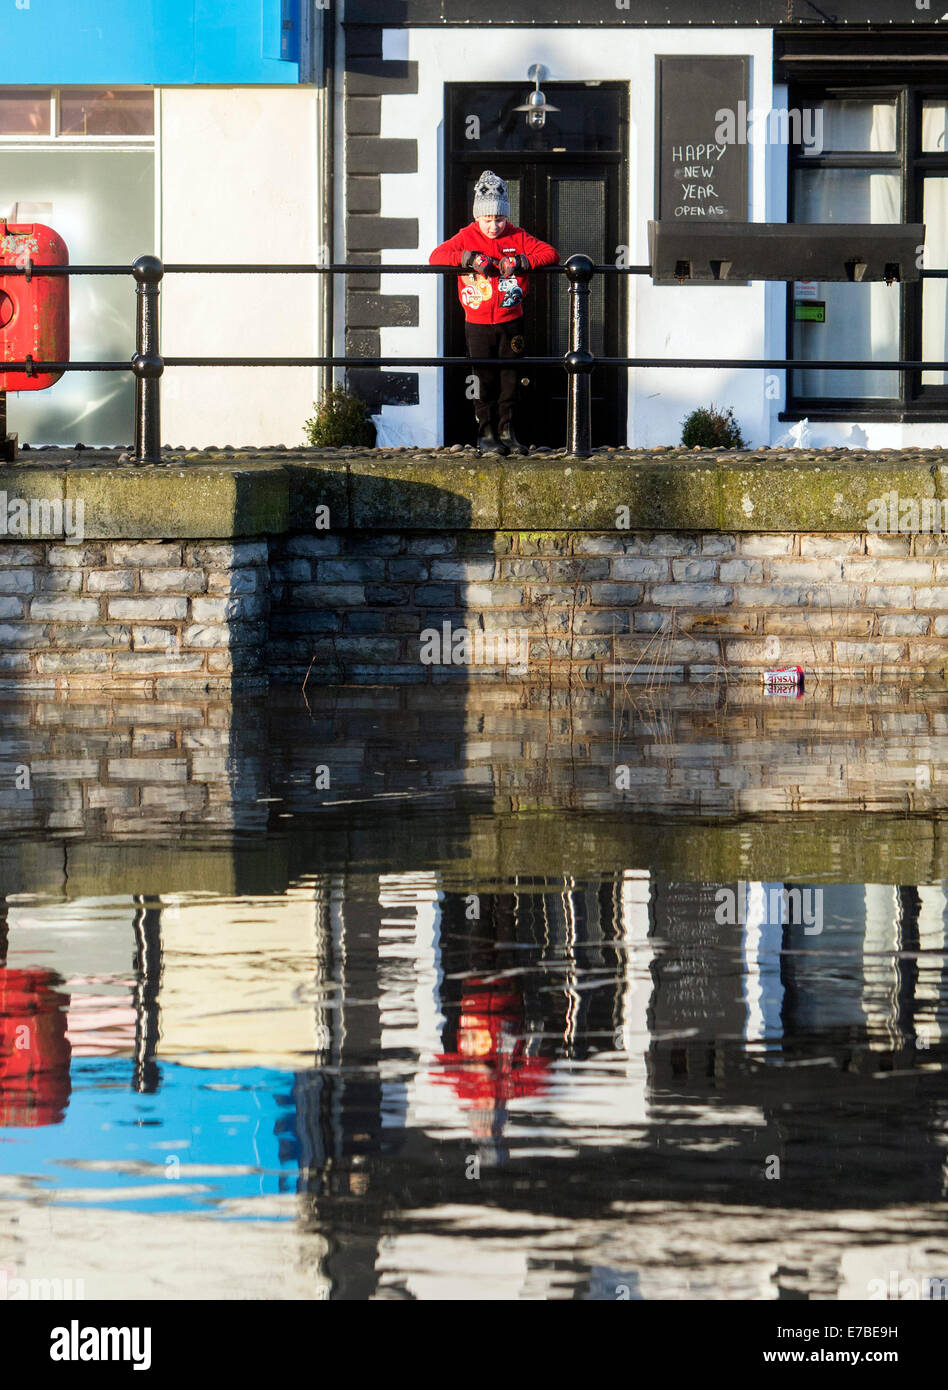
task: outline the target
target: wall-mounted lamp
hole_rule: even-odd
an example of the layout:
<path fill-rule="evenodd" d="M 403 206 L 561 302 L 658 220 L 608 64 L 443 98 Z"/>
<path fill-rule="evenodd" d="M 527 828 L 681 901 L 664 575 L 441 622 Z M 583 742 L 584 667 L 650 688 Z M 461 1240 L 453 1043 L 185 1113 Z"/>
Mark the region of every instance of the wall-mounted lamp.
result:
<path fill-rule="evenodd" d="M 540 79 L 548 75 L 544 66 L 539 64 L 532 64 L 528 70 L 528 77 L 535 81 L 535 90 L 528 95 L 527 102 L 513 109 L 520 112 L 525 112 L 528 125 L 534 128 L 540 128 L 544 126 L 547 112 L 555 112 L 560 109 L 549 103 L 540 88 Z"/>

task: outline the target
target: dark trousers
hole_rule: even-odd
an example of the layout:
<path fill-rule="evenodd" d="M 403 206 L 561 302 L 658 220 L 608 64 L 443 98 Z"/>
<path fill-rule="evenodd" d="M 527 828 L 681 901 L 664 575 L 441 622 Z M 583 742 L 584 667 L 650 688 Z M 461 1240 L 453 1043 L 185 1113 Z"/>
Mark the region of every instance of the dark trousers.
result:
<path fill-rule="evenodd" d="M 515 366 L 511 368 L 478 367 L 474 369 L 477 393 L 473 402 L 478 428 L 490 424 L 492 407 L 496 406 L 496 421 L 498 430 L 511 423 L 516 400 L 520 369 Z M 466 322 L 465 331 L 468 357 L 492 357 L 500 359 L 515 359 L 523 355 L 523 316 L 506 322 L 492 325 Z"/>

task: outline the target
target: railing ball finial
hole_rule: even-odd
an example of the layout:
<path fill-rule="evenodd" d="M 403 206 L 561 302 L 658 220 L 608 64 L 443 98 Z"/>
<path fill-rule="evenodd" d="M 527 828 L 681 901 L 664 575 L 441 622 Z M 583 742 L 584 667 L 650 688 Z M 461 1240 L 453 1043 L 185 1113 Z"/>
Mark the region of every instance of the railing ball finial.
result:
<path fill-rule="evenodd" d="M 565 263 L 565 269 L 568 280 L 572 283 L 588 283 L 592 278 L 595 267 L 591 258 L 583 254 L 573 254 Z"/>
<path fill-rule="evenodd" d="M 163 278 L 163 263 L 160 258 L 153 255 L 142 255 L 133 262 L 132 273 L 137 284 L 157 284 Z"/>

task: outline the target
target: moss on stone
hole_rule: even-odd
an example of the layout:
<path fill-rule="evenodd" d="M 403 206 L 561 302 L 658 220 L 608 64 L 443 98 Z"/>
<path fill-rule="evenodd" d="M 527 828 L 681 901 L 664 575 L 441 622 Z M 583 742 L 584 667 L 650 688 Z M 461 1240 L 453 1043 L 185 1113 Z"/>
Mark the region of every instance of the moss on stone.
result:
<path fill-rule="evenodd" d="M 719 467 L 720 508 L 717 517 L 721 531 L 802 531 L 857 532 L 867 530 L 871 501 L 893 490 L 905 497 L 935 497 L 936 490 L 930 467 L 916 465 L 888 467 L 870 464 L 826 464 L 816 458 L 754 466 L 725 463 Z"/>
<path fill-rule="evenodd" d="M 350 466 L 349 478 L 351 523 L 354 528 L 394 530 L 500 529 L 500 490 L 502 471 L 497 466 L 479 461 L 476 465 L 449 463 L 440 460 L 418 463 L 384 463 Z"/>
<path fill-rule="evenodd" d="M 348 529 L 352 523 L 349 504 L 349 476 L 345 460 L 336 458 L 317 459 L 292 459 L 285 466 L 289 481 L 289 530 L 294 531 L 313 530 L 318 506 L 329 507 L 330 530 Z"/>
<path fill-rule="evenodd" d="M 65 495 L 83 503 L 83 528 L 87 539 L 121 538 L 131 540 L 149 538 L 175 539 L 180 538 L 211 539 L 283 533 L 288 527 L 288 475 L 282 467 L 242 464 L 238 466 L 74 468 L 65 473 Z"/>

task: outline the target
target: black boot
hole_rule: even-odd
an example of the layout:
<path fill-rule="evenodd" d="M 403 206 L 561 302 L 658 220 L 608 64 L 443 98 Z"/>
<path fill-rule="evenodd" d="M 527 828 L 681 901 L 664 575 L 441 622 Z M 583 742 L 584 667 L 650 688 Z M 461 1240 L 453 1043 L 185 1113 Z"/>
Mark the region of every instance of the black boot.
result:
<path fill-rule="evenodd" d="M 511 423 L 507 422 L 500 427 L 500 440 L 506 447 L 509 453 L 520 455 L 527 455 L 528 449 L 516 438 Z"/>
<path fill-rule="evenodd" d="M 510 451 L 497 437 L 492 423 L 486 422 L 480 425 L 476 447 L 478 454 L 496 454 L 505 457 Z"/>

